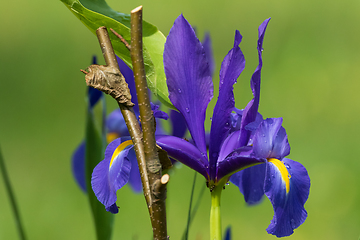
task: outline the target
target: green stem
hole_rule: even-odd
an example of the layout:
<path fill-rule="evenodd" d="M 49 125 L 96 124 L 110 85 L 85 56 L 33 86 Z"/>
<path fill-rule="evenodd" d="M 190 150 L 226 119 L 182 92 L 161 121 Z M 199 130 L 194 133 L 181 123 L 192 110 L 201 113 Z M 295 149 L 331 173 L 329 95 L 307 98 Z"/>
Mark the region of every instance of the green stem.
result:
<path fill-rule="evenodd" d="M 21 221 L 19 212 L 14 194 L 11 186 L 9 177 L 6 169 L 4 160 L 2 156 L 1 149 L 0 150 L 0 167 L 3 178 L 5 184 L 6 190 L 10 199 L 11 206 L 14 214 L 15 216 L 15 220 L 20 239 L 23 240 L 27 239 L 26 238 L 22 223 Z"/>
<path fill-rule="evenodd" d="M 210 222 L 210 240 L 221 240 L 222 238 L 221 218 L 220 205 L 220 199 L 224 184 L 220 184 L 216 186 L 215 187 L 211 193 L 211 201 Z"/>

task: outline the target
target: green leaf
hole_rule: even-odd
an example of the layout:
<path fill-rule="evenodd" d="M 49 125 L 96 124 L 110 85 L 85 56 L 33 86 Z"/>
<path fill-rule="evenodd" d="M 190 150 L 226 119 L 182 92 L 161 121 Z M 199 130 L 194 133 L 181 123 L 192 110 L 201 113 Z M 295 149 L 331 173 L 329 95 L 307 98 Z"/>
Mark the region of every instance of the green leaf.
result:
<path fill-rule="evenodd" d="M 163 64 L 163 56 L 164 46 L 166 38 L 155 26 L 143 20 L 143 51 L 146 75 L 149 88 L 159 99 L 162 103 L 169 107 L 174 108 L 168 97 L 169 93 L 167 87 Z M 125 38 L 130 43 L 130 15 L 117 12 L 110 8 L 104 0 L 61 0 L 70 10 L 77 17 L 95 34 L 97 27 L 106 26 L 108 30 L 113 29 Z M 126 64 L 132 68 L 130 53 L 128 49 L 124 45 L 114 34 L 109 33 L 115 52 Z"/>
<path fill-rule="evenodd" d="M 90 108 L 90 103 L 88 103 L 87 119 L 86 128 L 86 150 L 85 155 L 86 167 L 85 165 L 86 173 L 86 180 L 88 197 L 93 216 L 98 240 L 111 240 L 113 221 L 113 214 L 106 211 L 104 206 L 98 201 L 94 193 L 91 188 L 91 175 L 95 166 L 104 158 L 105 144 L 105 132 L 103 127 L 103 121 L 105 121 L 103 111 L 99 114 L 100 116 L 100 121 L 96 121 L 95 113 L 94 109 Z M 104 104 L 98 104 L 103 110 L 105 106 L 104 101 L 104 96 L 100 101 Z"/>

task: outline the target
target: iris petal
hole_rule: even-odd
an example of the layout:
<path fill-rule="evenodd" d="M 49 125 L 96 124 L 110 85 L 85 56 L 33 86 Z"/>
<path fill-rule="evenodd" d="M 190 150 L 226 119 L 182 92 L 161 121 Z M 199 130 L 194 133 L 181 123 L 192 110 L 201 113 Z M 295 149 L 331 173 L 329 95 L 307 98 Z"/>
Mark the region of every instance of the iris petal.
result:
<path fill-rule="evenodd" d="M 231 127 L 231 113 L 234 109 L 235 103 L 233 91 L 233 85 L 236 83 L 237 79 L 245 67 L 245 59 L 243 54 L 238 45 L 240 44 L 242 37 L 239 31 L 235 32 L 234 46 L 225 57 L 221 65 L 220 76 L 219 95 L 218 100 L 214 109 L 210 134 L 209 158 L 210 162 L 210 178 L 214 179 L 216 172 L 216 164 L 221 144 L 227 136 Z"/>
<path fill-rule="evenodd" d="M 182 114 L 174 110 L 171 110 L 170 113 L 170 118 L 172 129 L 172 133 L 171 135 L 176 137 L 183 138 L 185 135 L 187 129 L 186 122 Z"/>
<path fill-rule="evenodd" d="M 78 147 L 73 154 L 72 159 L 72 170 L 76 181 L 80 187 L 84 192 L 87 192 L 85 174 L 85 142 L 83 141 Z"/>
<path fill-rule="evenodd" d="M 103 93 L 101 91 L 91 87 L 88 87 L 88 93 L 90 108 L 93 108 L 99 100 L 103 97 Z"/>
<path fill-rule="evenodd" d="M 209 33 L 205 33 L 204 39 L 203 39 L 202 43 L 205 53 L 207 59 L 209 64 L 209 68 L 210 70 L 211 76 L 213 76 L 215 68 L 215 62 L 213 56 L 212 45 L 210 35 Z"/>
<path fill-rule="evenodd" d="M 135 151 L 131 151 L 133 150 L 129 151 L 127 158 L 130 160 L 131 164 L 131 169 L 129 179 L 129 183 L 132 189 L 135 193 L 141 193 L 142 191 L 142 185 L 140 173 L 137 160 L 136 157 Z"/>
<path fill-rule="evenodd" d="M 117 213 L 116 208 L 112 207 L 116 202 L 117 198 L 116 191 L 124 186 L 128 181 L 130 176 L 131 164 L 130 160 L 127 157 L 130 150 L 132 149 L 131 140 L 123 141 L 119 138 L 110 143 L 106 149 L 105 154 L 105 159 L 100 162 L 94 169 L 92 176 L 91 182 L 92 188 L 97 198 L 105 207 L 109 211 L 113 213 Z"/>
<path fill-rule="evenodd" d="M 166 120 L 170 119 L 169 118 L 168 114 L 164 112 L 159 109 L 160 107 L 160 106 L 151 102 L 150 101 L 151 109 L 153 112 L 154 118 L 162 119 Z"/>
<path fill-rule="evenodd" d="M 268 118 L 261 123 L 256 131 L 254 135 L 253 142 L 253 147 L 255 155 L 259 157 L 266 158 L 274 158 L 281 159 L 290 153 L 290 146 L 288 142 L 286 133 L 285 129 L 281 126 L 282 122 L 282 118 Z"/>
<path fill-rule="evenodd" d="M 175 21 L 166 40 L 164 51 L 164 66 L 169 92 L 169 97 L 174 106 L 183 114 L 187 123 L 189 130 L 196 145 L 202 153 L 207 154 L 205 139 L 205 134 L 204 123 L 207 105 L 213 97 L 213 86 L 208 62 L 203 48 L 200 42 L 197 38 L 193 29 L 181 14 Z"/>
<path fill-rule="evenodd" d="M 231 153 L 223 160 L 218 162 L 217 165 L 217 171 L 216 175 L 218 181 L 224 177 L 226 177 L 236 172 L 255 165 L 260 164 L 265 162 L 263 161 L 265 160 L 251 156 L 249 155 L 252 151 L 251 147 L 243 147 L 235 150 Z"/>
<path fill-rule="evenodd" d="M 238 131 L 231 133 L 224 141 L 221 146 L 221 147 L 218 158 L 218 162 L 223 161 L 236 147 L 238 143 L 238 135 L 239 131 Z"/>
<path fill-rule="evenodd" d="M 268 233 L 281 237 L 292 235 L 294 229 L 300 226 L 305 220 L 307 216 L 307 213 L 304 206 L 309 194 L 310 183 L 310 179 L 304 166 L 299 163 L 292 160 L 284 158 L 283 161 L 275 160 L 268 162 L 267 166 L 265 184 L 265 193 L 273 205 L 274 211 L 274 216 L 271 223 L 267 229 Z M 289 185 L 287 188 L 287 180 Z"/>
<path fill-rule="evenodd" d="M 133 108 L 135 112 L 139 112 L 137 97 L 136 93 L 136 89 L 133 72 L 129 66 L 127 66 L 127 64 L 117 56 L 116 57 L 117 61 L 121 72 L 125 79 L 128 85 L 131 95 L 131 101 L 135 104 L 133 107 Z"/>
<path fill-rule="evenodd" d="M 245 202 L 248 204 L 256 204 L 261 201 L 264 194 L 264 184 L 266 168 L 266 164 L 260 164 L 243 170 L 236 173 L 231 176 L 230 181 L 234 184 L 239 187 L 240 192 L 244 195 Z"/>
<path fill-rule="evenodd" d="M 115 110 L 111 113 L 108 116 L 106 120 L 106 125 L 109 133 L 116 133 L 120 136 L 129 136 L 129 133 L 124 119 L 120 110 L 118 109 L 116 110 Z"/>
<path fill-rule="evenodd" d="M 244 110 L 242 119 L 240 136 L 239 147 L 246 145 L 249 140 L 251 131 L 245 129 L 245 126 L 250 123 L 255 121 L 258 110 L 259 103 L 260 97 L 260 84 L 261 80 L 262 58 L 262 48 L 264 36 L 267 25 L 270 20 L 270 18 L 264 21 L 258 28 L 259 36 L 257 46 L 259 61 L 259 63 L 251 79 L 251 87 L 253 94 L 254 98 L 250 101 Z"/>
<path fill-rule="evenodd" d="M 193 169 L 203 175 L 207 180 L 208 176 L 208 162 L 206 156 L 202 153 L 194 145 L 183 139 L 172 136 L 156 136 L 156 140 L 158 145 L 167 152 L 169 156 Z"/>

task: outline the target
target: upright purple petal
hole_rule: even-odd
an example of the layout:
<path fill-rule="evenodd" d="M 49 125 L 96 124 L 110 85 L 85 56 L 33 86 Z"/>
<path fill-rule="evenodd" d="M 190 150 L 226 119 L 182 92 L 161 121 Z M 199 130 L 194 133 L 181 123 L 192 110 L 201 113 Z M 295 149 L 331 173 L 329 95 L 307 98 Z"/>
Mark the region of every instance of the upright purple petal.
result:
<path fill-rule="evenodd" d="M 218 161 L 216 162 L 220 162 L 222 161 L 232 152 L 236 149 L 238 139 L 238 135 L 239 131 L 235 131 L 237 132 L 233 132 L 223 141 L 218 157 Z"/>
<path fill-rule="evenodd" d="M 94 169 L 92 174 L 91 185 L 94 192 L 98 200 L 105 206 L 106 210 L 110 211 L 113 213 L 117 213 L 117 209 L 113 206 L 115 205 L 117 200 L 116 191 L 124 186 L 128 182 L 130 174 L 131 167 L 131 163 L 127 156 L 129 152 L 133 146 L 131 140 L 121 142 L 121 139 L 116 139 L 107 146 L 105 153 L 105 159 L 100 162 Z"/>
<path fill-rule="evenodd" d="M 216 172 L 216 165 L 222 143 L 229 133 L 231 126 L 231 113 L 234 109 L 235 103 L 233 91 L 233 85 L 236 83 L 237 79 L 245 67 L 245 59 L 243 54 L 238 45 L 240 44 L 242 37 L 239 31 L 235 31 L 235 35 L 234 46 L 225 57 L 222 63 L 220 73 L 219 95 L 218 100 L 214 109 L 210 134 L 209 158 L 210 160 L 210 178 L 214 180 Z"/>
<path fill-rule="evenodd" d="M 86 182 L 85 175 L 85 142 L 83 141 L 78 147 L 73 154 L 72 159 L 72 168 L 73 174 L 77 183 L 84 192 L 87 192 Z"/>
<path fill-rule="evenodd" d="M 90 87 L 88 87 L 89 106 L 91 108 L 93 108 L 96 104 L 103 96 L 102 90 L 101 92 L 100 90 Z"/>
<path fill-rule="evenodd" d="M 215 69 L 215 63 L 213 55 L 212 46 L 211 38 L 209 33 L 205 33 L 205 36 L 202 42 L 203 47 L 209 64 L 209 68 L 210 70 L 211 76 L 213 76 Z"/>
<path fill-rule="evenodd" d="M 281 126 L 282 122 L 282 118 L 268 118 L 261 123 L 255 133 L 253 139 L 253 147 L 254 153 L 257 157 L 266 158 L 272 158 L 281 159 L 286 156 L 290 153 L 290 145 L 289 145 L 285 129 Z"/>
<path fill-rule="evenodd" d="M 170 110 L 170 118 L 172 130 L 172 134 L 170 135 L 175 136 L 181 138 L 183 138 L 185 135 L 187 129 L 186 122 L 182 114 L 174 110 Z"/>
<path fill-rule="evenodd" d="M 225 233 L 224 240 L 231 240 L 232 239 L 231 236 L 231 226 L 228 226 L 225 231 Z"/>
<path fill-rule="evenodd" d="M 108 116 L 106 120 L 106 126 L 109 133 L 114 133 L 118 134 L 118 137 L 129 136 L 129 133 L 124 119 L 120 110 L 118 109 L 116 110 L 115 110 L 111 113 Z"/>
<path fill-rule="evenodd" d="M 136 93 L 136 89 L 133 72 L 129 66 L 127 66 L 127 64 L 117 56 L 116 55 L 117 60 L 120 70 L 126 81 L 128 85 L 131 95 L 131 101 L 135 104 L 133 107 L 133 108 L 135 112 L 139 112 L 137 97 Z"/>
<path fill-rule="evenodd" d="M 246 145 L 249 139 L 251 131 L 245 129 L 245 126 L 250 123 L 255 121 L 258 110 L 260 95 L 261 72 L 262 66 L 262 54 L 263 48 L 262 48 L 264 36 L 267 25 L 270 20 L 270 18 L 264 21 L 259 27 L 258 32 L 259 30 L 259 36 L 257 44 L 257 47 L 259 59 L 259 64 L 256 69 L 251 79 L 251 87 L 253 94 L 254 98 L 250 101 L 244 110 L 242 119 L 240 136 L 239 147 Z"/>
<path fill-rule="evenodd" d="M 99 90 L 91 87 L 88 87 L 88 93 L 90 108 L 93 108 L 95 105 L 100 99 L 103 95 L 102 91 Z M 95 55 L 94 55 L 92 60 L 92 64 L 97 64 L 97 59 Z"/>
<path fill-rule="evenodd" d="M 199 149 L 189 142 L 183 139 L 172 136 L 156 136 L 156 140 L 158 145 L 167 152 L 170 157 L 184 164 L 193 169 L 201 174 L 208 180 L 208 163 L 206 155 L 202 154 Z"/>
<path fill-rule="evenodd" d="M 207 106 L 213 96 L 213 86 L 208 62 L 203 48 L 194 31 L 191 26 L 181 14 L 175 21 L 166 40 L 164 52 L 164 66 L 167 79 L 167 83 L 169 91 L 169 97 L 174 106 L 182 113 L 187 123 L 189 130 L 196 145 L 202 153 L 207 154 L 205 139 L 205 132 L 204 123 Z"/>
<path fill-rule="evenodd" d="M 290 159 L 285 158 L 282 162 L 274 158 L 268 162 L 267 167 L 265 185 L 265 193 L 273 205 L 274 211 L 274 216 L 271 223 L 267 229 L 268 233 L 281 237 L 292 235 L 294 229 L 300 226 L 305 220 L 307 216 L 307 212 L 304 208 L 304 204 L 308 198 L 310 185 L 310 179 L 304 166 Z"/>
<path fill-rule="evenodd" d="M 154 118 L 162 119 L 166 120 L 170 119 L 169 118 L 168 114 L 164 112 L 159 109 L 160 106 L 151 102 L 150 101 L 151 109 L 153 112 Z"/>

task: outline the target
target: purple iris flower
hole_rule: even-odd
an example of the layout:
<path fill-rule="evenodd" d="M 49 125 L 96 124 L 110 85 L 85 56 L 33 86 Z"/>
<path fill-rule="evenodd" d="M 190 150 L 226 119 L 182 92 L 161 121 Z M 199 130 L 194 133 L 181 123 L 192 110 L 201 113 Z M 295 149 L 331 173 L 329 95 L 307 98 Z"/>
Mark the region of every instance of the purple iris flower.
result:
<path fill-rule="evenodd" d="M 118 210 L 116 203 L 117 198 L 116 191 L 123 187 L 128 182 L 132 185 L 133 172 L 139 173 L 136 159 L 132 143 L 129 137 L 124 137 L 129 135 L 127 131 L 126 126 L 120 111 L 115 111 L 107 118 L 107 125 L 109 129 L 109 132 L 113 133 L 108 139 L 108 141 L 113 140 L 106 148 L 105 157 L 94 169 L 91 182 L 93 190 L 99 201 L 105 206 L 106 210 L 116 214 Z M 185 120 L 182 114 L 177 111 L 170 110 L 171 135 L 181 139 L 185 136 L 187 129 Z M 204 45 L 206 49 L 207 58 L 212 60 L 211 41 L 209 35 L 206 35 L 204 39 Z M 164 112 L 160 111 L 157 105 L 152 104 L 152 108 L 155 118 L 165 118 Z M 157 121 L 156 136 L 167 134 L 166 130 L 163 130 L 159 121 Z M 125 133 L 117 134 L 117 130 L 120 130 Z M 129 83 L 129 87 L 132 93 L 136 93 L 132 89 Z M 138 181 L 141 187 L 140 176 L 137 181 Z"/>
<path fill-rule="evenodd" d="M 168 152 L 168 155 L 190 167 L 204 176 L 211 190 L 226 183 L 233 174 L 231 181 L 236 184 L 244 195 L 247 202 L 251 203 L 258 202 L 262 195 L 266 195 L 273 205 L 275 214 L 267 231 L 279 237 L 291 235 L 294 229 L 301 225 L 307 216 L 304 206 L 309 194 L 310 180 L 306 170 L 301 164 L 284 157 L 290 153 L 290 148 L 285 130 L 281 125 L 282 118 L 264 119 L 258 112 L 260 93 L 260 80 L 262 65 L 262 47 L 265 31 L 270 18 L 266 20 L 259 26 L 259 37 L 257 46 L 259 58 L 259 64 L 251 79 L 251 87 L 254 97 L 248 104 L 244 110 L 236 110 L 233 92 L 233 85 L 245 67 L 245 59 L 239 47 L 242 37 L 238 31 L 235 32 L 235 38 L 233 47 L 224 58 L 220 72 L 219 96 L 213 114 L 210 135 L 209 154 L 207 153 L 204 123 L 207 105 L 213 96 L 213 86 L 209 66 L 204 49 L 190 25 L 181 14 L 175 21 L 165 44 L 164 57 L 164 64 L 170 100 L 184 117 L 193 140 L 193 144 L 185 140 L 172 136 L 157 136 L 157 143 Z M 258 190 L 257 195 L 251 193 Z"/>
<path fill-rule="evenodd" d="M 107 116 L 105 123 L 107 143 L 111 143 L 115 139 L 122 137 L 123 141 L 128 140 L 130 136 L 124 119 L 120 110 L 115 110 Z M 87 191 L 85 176 L 85 142 L 83 141 L 76 149 L 72 157 L 72 168 L 75 179 L 81 189 L 85 192 Z M 120 69 L 128 84 L 132 96 L 132 100 L 135 104 L 133 108 L 135 113 L 139 116 L 138 102 L 137 104 L 136 91 L 133 73 L 131 69 L 119 58 L 117 58 Z M 128 180 L 128 182 L 135 193 L 140 193 L 142 190 L 142 184 L 135 154 L 129 155 L 131 165 Z M 186 125 L 181 114 L 172 110 L 170 117 L 171 122 L 176 125 L 171 126 L 178 126 L 173 128 L 173 135 L 180 137 L 184 136 L 187 130 Z M 89 108 L 92 109 L 97 105 L 103 96 L 102 92 L 93 88 L 88 88 L 89 103 Z M 160 110 L 158 105 L 151 103 L 152 110 L 156 119 L 163 119 L 167 120 L 169 117 L 166 113 Z M 167 133 L 163 129 L 160 121 L 157 120 L 157 134 L 163 134 Z M 96 64 L 95 59 L 93 63 Z"/>

